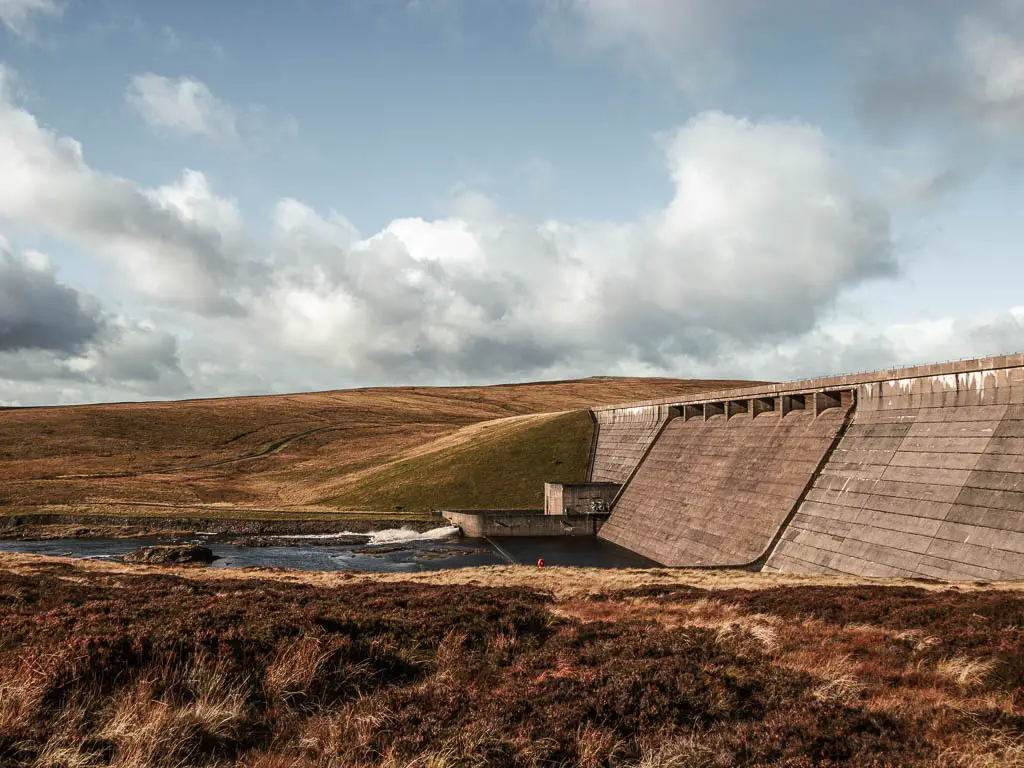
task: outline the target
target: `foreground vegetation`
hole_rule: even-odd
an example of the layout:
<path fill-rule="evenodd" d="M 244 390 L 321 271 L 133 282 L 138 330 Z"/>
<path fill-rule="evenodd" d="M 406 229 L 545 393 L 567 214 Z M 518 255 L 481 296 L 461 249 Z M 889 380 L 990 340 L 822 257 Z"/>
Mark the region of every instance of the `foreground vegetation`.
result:
<path fill-rule="evenodd" d="M 86 515 L 168 516 L 202 518 L 230 516 L 248 520 L 257 515 L 359 510 L 394 513 L 395 506 L 429 509 L 439 506 L 509 507 L 526 504 L 548 479 L 579 476 L 579 457 L 587 451 L 586 407 L 721 388 L 742 382 L 628 378 L 595 378 L 586 380 L 478 387 L 398 387 L 259 397 L 4 410 L 0 425 L 0 515 L 33 512 Z M 510 448 L 519 438 L 543 445 L 545 460 Z M 565 411 L 577 411 L 572 427 L 558 420 Z M 401 492 L 377 496 L 380 488 L 402 488 Z M 568 427 L 577 442 L 568 441 L 560 428 Z M 496 462 L 500 462 L 504 478 L 495 477 Z"/>
<path fill-rule="evenodd" d="M 19 557 L 0 559 L 0 764 L 16 766 L 248 766 L 262 768 L 370 766 L 606 766 L 1020 766 L 1024 748 L 1024 592 L 963 586 L 861 584 L 779 577 L 650 571 L 609 572 L 496 568 L 404 577 L 339 574 L 189 572 Z"/>

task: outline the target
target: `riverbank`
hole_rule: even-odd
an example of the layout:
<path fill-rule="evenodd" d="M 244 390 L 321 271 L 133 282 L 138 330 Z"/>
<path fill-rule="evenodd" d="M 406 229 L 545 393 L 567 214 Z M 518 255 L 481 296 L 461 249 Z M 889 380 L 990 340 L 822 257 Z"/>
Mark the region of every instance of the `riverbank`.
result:
<path fill-rule="evenodd" d="M 189 516 L 104 515 L 64 513 L 29 513 L 0 516 L 0 540 L 35 541 L 78 539 L 175 538 L 200 534 L 212 534 L 218 542 L 246 546 L 287 545 L 291 540 L 279 537 L 340 534 L 345 533 L 362 534 L 391 529 L 404 529 L 423 532 L 448 524 L 441 516 L 421 515 L 340 514 L 312 517 L 301 514 L 259 517 L 247 516 L 232 517 L 226 516 L 197 517 Z"/>
<path fill-rule="evenodd" d="M 704 768 L 880 765 L 1009 768 L 1024 759 L 1024 590 L 1020 585 L 936 584 L 706 572 L 495 567 L 418 574 L 308 573 L 274 570 L 221 571 L 0 555 L 0 763 L 13 766 L 146 764 L 277 768 L 454 765 L 700 766 Z"/>

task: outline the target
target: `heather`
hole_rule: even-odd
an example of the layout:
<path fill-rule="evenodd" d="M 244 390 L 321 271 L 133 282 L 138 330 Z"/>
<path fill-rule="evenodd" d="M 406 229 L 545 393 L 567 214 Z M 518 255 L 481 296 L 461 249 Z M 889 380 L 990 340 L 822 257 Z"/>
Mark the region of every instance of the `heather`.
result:
<path fill-rule="evenodd" d="M 668 585 L 569 592 L 514 584 L 490 586 L 486 568 L 467 583 L 341 575 L 329 584 L 275 573 L 212 575 L 184 570 L 25 560 L 0 572 L 0 764 L 15 766 L 249 766 L 267 768 L 374 766 L 1017 766 L 1024 758 L 1024 706 L 1020 660 L 1024 599 L 1019 591 L 867 585 L 777 586 L 753 589 Z"/>

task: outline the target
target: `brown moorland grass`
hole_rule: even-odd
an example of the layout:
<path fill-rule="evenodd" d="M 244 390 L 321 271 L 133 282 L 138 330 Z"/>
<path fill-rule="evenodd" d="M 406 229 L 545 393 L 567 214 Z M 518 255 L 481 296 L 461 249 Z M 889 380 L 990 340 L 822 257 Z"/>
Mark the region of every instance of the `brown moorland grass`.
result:
<path fill-rule="evenodd" d="M 445 472 L 456 472 L 456 458 L 471 460 L 493 450 L 466 454 L 466 444 L 488 436 L 482 425 L 493 423 L 492 433 L 506 435 L 505 457 L 519 429 L 529 432 L 540 427 L 530 415 L 579 410 L 595 405 L 722 388 L 743 382 L 634 378 L 594 378 L 585 380 L 477 387 L 391 387 L 276 396 L 4 410 L 0 415 L 0 515 L 37 511 L 145 515 L 162 513 L 157 504 L 180 515 L 207 517 L 221 508 L 239 516 L 247 510 L 323 512 L 352 495 L 361 507 L 391 512 L 401 501 L 385 506 L 372 498 L 383 477 L 390 483 L 396 479 L 395 463 L 448 451 L 450 457 L 440 463 Z M 511 487 L 522 488 L 531 472 L 542 473 L 528 481 L 536 488 L 557 467 L 533 463 Z M 419 472 L 433 464 L 414 461 L 411 469 Z M 560 424 L 554 423 L 548 437 L 557 437 Z M 421 497 L 415 504 L 429 507 L 433 501 Z M 581 449 L 573 444 L 567 461 Z M 505 493 L 509 488 L 497 487 L 488 493 Z M 503 506 L 500 498 L 484 506 Z"/>
<path fill-rule="evenodd" d="M 606 571 L 586 569 L 484 568 L 403 577 L 398 575 L 142 568 L 7 555 L 0 562 L 0 765 L 161 766 L 505 766 L 1019 766 L 1024 758 L 1024 588 L 1020 585 L 944 584 L 679 571 Z"/>

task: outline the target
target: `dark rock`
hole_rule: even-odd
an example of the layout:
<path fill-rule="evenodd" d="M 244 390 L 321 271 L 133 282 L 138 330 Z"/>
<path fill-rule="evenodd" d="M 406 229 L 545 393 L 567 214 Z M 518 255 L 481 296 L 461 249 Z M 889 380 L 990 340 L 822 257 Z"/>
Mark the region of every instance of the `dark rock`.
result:
<path fill-rule="evenodd" d="M 189 564 L 193 563 L 208 564 L 218 559 L 209 548 L 195 545 L 176 545 L 174 546 L 157 546 L 143 547 L 125 556 L 124 561 L 132 563 L 163 564 Z"/>
<path fill-rule="evenodd" d="M 272 542 L 265 538 L 246 536 L 230 541 L 235 546 L 251 548 L 264 548 L 272 546 Z"/>

